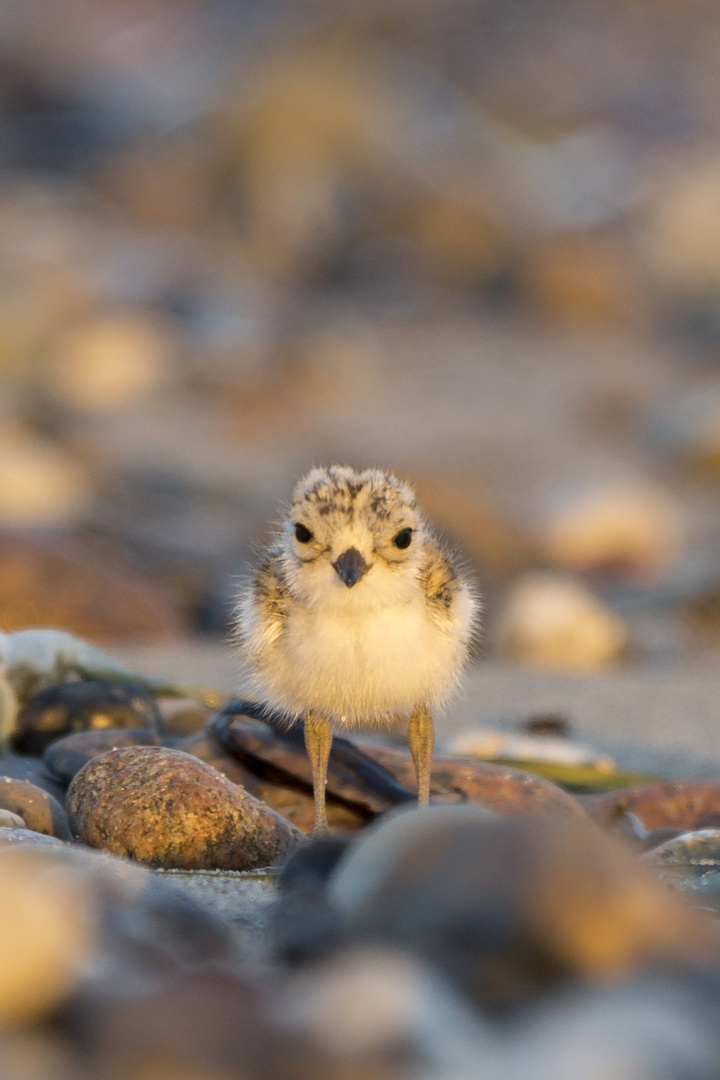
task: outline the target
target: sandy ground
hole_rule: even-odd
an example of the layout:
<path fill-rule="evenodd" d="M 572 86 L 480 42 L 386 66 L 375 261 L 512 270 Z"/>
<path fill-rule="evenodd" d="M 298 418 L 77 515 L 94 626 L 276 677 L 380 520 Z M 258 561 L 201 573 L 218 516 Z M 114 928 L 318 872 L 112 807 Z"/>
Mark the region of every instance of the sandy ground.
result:
<path fill-rule="evenodd" d="M 557 712 L 569 720 L 578 740 L 613 753 L 619 764 L 626 769 L 655 772 L 669 777 L 720 775 L 720 675 L 716 669 L 668 670 L 630 669 L 590 676 L 536 673 L 483 660 L 471 670 L 459 699 L 437 721 L 438 743 L 455 732 L 474 727 L 511 728 L 534 715 Z M 196 641 L 176 644 L 120 646 L 109 651 L 143 674 L 168 677 L 189 685 L 201 685 L 232 692 L 241 692 L 235 660 L 229 645 Z"/>

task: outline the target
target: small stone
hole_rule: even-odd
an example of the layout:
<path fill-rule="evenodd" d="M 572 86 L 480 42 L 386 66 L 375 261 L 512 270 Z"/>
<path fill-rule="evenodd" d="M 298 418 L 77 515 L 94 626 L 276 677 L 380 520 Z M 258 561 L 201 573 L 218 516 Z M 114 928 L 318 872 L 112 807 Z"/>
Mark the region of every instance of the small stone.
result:
<path fill-rule="evenodd" d="M 668 176 L 665 184 L 661 185 L 646 217 L 645 249 L 655 267 L 675 288 L 696 289 L 715 289 L 720 283 L 720 254 L 714 240 L 720 226 L 720 160 L 717 156 L 703 159 L 686 160 L 684 156 L 672 175 Z"/>
<path fill-rule="evenodd" d="M 578 492 L 567 492 L 537 529 L 537 538 L 542 555 L 553 564 L 563 569 L 579 572 L 611 571 L 646 576 L 660 573 L 677 560 L 682 548 L 686 523 L 680 506 L 662 489 L 641 481 L 618 481 L 587 487 Z"/>
<path fill-rule="evenodd" d="M 247 870 L 278 863 L 301 840 L 301 834 L 277 814 L 204 763 L 180 751 L 148 747 L 133 747 L 111 751 L 92 760 L 76 775 L 68 791 L 67 806 L 72 833 L 91 846 L 130 857 L 139 862 L 162 868 Z"/>
<path fill-rule="evenodd" d="M 631 814 L 638 818 L 647 831 L 669 827 L 694 830 L 710 823 L 720 812 L 720 783 L 709 780 L 683 780 L 679 781 L 664 781 L 659 783 L 623 789 L 605 794 L 588 796 L 583 799 L 583 805 L 588 815 L 601 827 L 611 828 L 621 822 L 626 815 Z"/>
<path fill-rule="evenodd" d="M 166 323 L 148 314 L 126 312 L 115 314 L 97 314 L 66 328 L 52 339 L 45 359 L 47 383 L 58 402 L 76 411 L 91 414 L 104 414 L 136 404 L 164 383 L 168 376 L 175 348 L 174 337 Z"/>
<path fill-rule="evenodd" d="M 0 526 L 13 528 L 55 526 L 74 520 L 80 512 L 87 508 L 93 493 L 91 481 L 81 464 L 77 463 L 63 450 L 35 436 L 8 432 L 0 436 Z"/>
<path fill-rule="evenodd" d="M 532 667 L 560 670 L 594 671 L 605 668 L 618 660 L 627 644 L 627 630 L 622 619 L 598 600 L 581 583 L 554 575 L 536 572 L 525 575 L 518 580 L 498 617 L 494 635 L 498 652 L 505 659 Z"/>
<path fill-rule="evenodd" d="M 50 853 L 0 845 L 0 1025 L 34 1022 L 44 1019 L 66 1000 L 80 982 L 82 969 L 87 965 L 95 934 L 95 913 L 82 882 L 70 873 L 48 862 Z"/>
<path fill-rule="evenodd" d="M 26 824 L 23 818 L 16 814 L 6 809 L 0 809 L 0 828 L 17 829 L 26 829 Z"/>
<path fill-rule="evenodd" d="M 387 942 L 420 954 L 451 976 L 479 1005 L 497 1007 L 515 1005 L 572 978 L 599 985 L 626 980 L 631 974 L 681 963 L 699 966 L 720 960 L 720 949 L 713 924 L 674 897 L 625 848 L 578 819 L 541 817 L 503 818 L 479 808 L 461 805 L 395 812 L 365 834 L 340 861 L 329 883 L 329 898 L 344 916 L 348 935 Z"/>
<path fill-rule="evenodd" d="M 62 804 L 64 804 L 66 790 L 66 784 L 59 781 L 55 775 L 51 774 L 44 762 L 34 757 L 10 753 L 0 755 L 0 785 L 5 777 L 9 777 L 19 780 L 25 780 L 47 792 Z"/>
<path fill-rule="evenodd" d="M 52 795 L 27 781 L 0 775 L 0 808 L 11 812 L 20 816 L 27 827 L 33 831 L 62 839 L 70 839 L 70 834 L 64 809 Z"/>
<path fill-rule="evenodd" d="M 467 757 L 435 755 L 431 767 L 431 796 L 444 803 L 457 802 L 474 804 L 509 815 L 518 815 L 544 813 L 558 814 L 584 818 L 585 814 L 579 803 L 574 797 L 552 782 L 519 769 L 484 761 L 473 760 Z M 409 752 L 395 748 L 366 745 L 362 748 L 408 787 L 415 783 L 415 769 Z"/>
<path fill-rule="evenodd" d="M 0 868 L 4 850 L 27 852 L 43 857 L 45 884 L 54 880 L 55 874 L 72 875 L 92 911 L 98 915 L 97 926 L 100 932 L 95 941 L 90 991 L 92 998 L 97 997 L 98 982 L 115 995 L 121 985 L 136 991 L 138 973 L 144 981 L 153 970 L 164 979 L 173 967 L 185 970 L 188 963 L 195 964 L 233 955 L 232 933 L 228 925 L 182 885 L 148 870 L 133 862 L 76 844 L 66 843 L 25 829 L 0 829 Z"/>
<path fill-rule="evenodd" d="M 716 828 L 704 828 L 679 834 L 654 847 L 643 856 L 646 861 L 662 867 L 693 868 L 704 875 L 711 870 L 717 872 L 720 868 L 720 830 Z"/>
<path fill-rule="evenodd" d="M 41 691 L 25 703 L 18 716 L 13 741 L 16 748 L 25 753 L 39 754 L 55 739 L 70 732 L 124 727 L 133 729 L 142 728 L 152 732 L 160 731 L 161 722 L 157 704 L 153 696 L 140 685 L 124 682 L 86 680 L 58 684 Z"/>
<path fill-rule="evenodd" d="M 702 476 L 716 477 L 720 469 L 720 378 L 712 376 L 685 393 L 675 396 L 666 408 L 650 418 L 649 431 L 660 451 L 691 467 Z"/>
<path fill-rule="evenodd" d="M 45 850 L 59 850 L 69 845 L 66 841 L 25 828 L 2 826 L 0 830 L 0 847 L 6 846 L 39 848 Z"/>
<path fill-rule="evenodd" d="M 114 749 L 131 746 L 162 746 L 161 737 L 145 729 L 110 728 L 106 729 L 75 732 L 55 740 L 44 749 L 42 760 L 50 771 L 67 785 L 78 771 L 93 758 Z"/>

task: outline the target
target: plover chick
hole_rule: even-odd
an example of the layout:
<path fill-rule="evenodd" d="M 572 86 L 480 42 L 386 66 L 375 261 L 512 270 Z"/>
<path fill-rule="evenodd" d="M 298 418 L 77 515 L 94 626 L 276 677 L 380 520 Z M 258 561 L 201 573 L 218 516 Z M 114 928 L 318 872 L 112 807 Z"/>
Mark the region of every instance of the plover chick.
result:
<path fill-rule="evenodd" d="M 382 471 L 335 466 L 314 469 L 294 486 L 291 508 L 280 530 L 240 594 L 236 615 L 237 637 L 255 689 L 264 702 L 296 721 L 303 719 L 314 788 L 314 832 L 326 830 L 325 785 L 333 732 L 386 727 L 408 722 L 408 741 L 416 769 L 419 805 L 428 805 L 434 735 L 432 709 L 445 701 L 457 685 L 476 628 L 479 604 L 471 582 L 434 536 L 409 485 Z"/>

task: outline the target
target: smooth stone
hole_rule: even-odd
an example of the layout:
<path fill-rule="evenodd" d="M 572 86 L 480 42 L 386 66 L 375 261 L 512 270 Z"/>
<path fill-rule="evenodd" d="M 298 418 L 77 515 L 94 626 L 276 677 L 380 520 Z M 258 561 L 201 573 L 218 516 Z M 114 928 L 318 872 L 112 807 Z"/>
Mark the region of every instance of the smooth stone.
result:
<path fill-rule="evenodd" d="M 494 637 L 497 650 L 501 658 L 530 667 L 553 670 L 597 671 L 617 662 L 627 644 L 627 630 L 621 617 L 604 605 L 582 583 L 558 575 L 533 571 L 516 580 L 497 618 Z"/>
<path fill-rule="evenodd" d="M 682 550 L 687 524 L 681 505 L 662 489 L 645 481 L 628 479 L 593 485 L 584 484 L 559 495 L 556 506 L 548 512 L 538 529 L 538 541 L 543 555 L 551 564 L 572 572 L 583 573 L 588 572 L 648 576 L 662 574 L 677 560 Z"/>
<path fill-rule="evenodd" d="M 30 830 L 63 839 L 71 839 L 64 808 L 51 794 L 27 781 L 0 775 L 0 808 L 19 815 Z"/>
<path fill-rule="evenodd" d="M 695 830 L 712 821 L 720 812 L 720 783 L 712 780 L 682 780 L 678 781 L 665 781 L 654 784 L 623 789 L 605 794 L 584 797 L 582 801 L 587 814 L 599 825 L 605 828 L 617 827 L 625 815 L 631 814 L 638 818 L 646 829 L 650 831 L 668 827 Z"/>
<path fill-rule="evenodd" d="M 68 873 L 76 880 L 91 909 L 91 920 L 98 931 L 94 945 L 94 963 L 85 973 L 90 982 L 90 993 L 114 994 L 126 987 L 136 990 L 139 977 L 146 984 L 148 977 L 164 979 L 172 968 L 184 970 L 187 965 L 235 957 L 235 943 L 231 927 L 188 889 L 135 863 L 77 844 L 66 843 L 28 830 L 0 828 L 0 856 L 6 849 L 41 856 L 47 871 Z"/>
<path fill-rule="evenodd" d="M 26 824 L 23 818 L 16 814 L 6 809 L 0 809 L 0 828 L 19 829 L 26 829 Z"/>
<path fill-rule="evenodd" d="M 133 747 L 111 751 L 91 760 L 74 778 L 67 795 L 68 816 L 72 833 L 91 846 L 130 857 L 142 863 L 161 868 L 246 870 L 276 865 L 302 840 L 302 834 L 276 813 L 204 763 L 181 751 L 150 747 Z"/>
<path fill-rule="evenodd" d="M 687 891 L 709 897 L 717 907 L 720 901 L 717 886 L 712 879 L 720 879 L 720 829 L 708 828 L 677 834 L 648 851 L 641 857 L 649 864 L 656 866 L 662 877 L 683 891 Z"/>
<path fill-rule="evenodd" d="M 460 802 L 478 805 L 506 814 L 550 813 L 585 818 L 581 804 L 574 797 L 552 782 L 512 767 L 460 757 L 436 755 L 433 759 L 431 770 L 431 796 L 443 802 Z M 415 771 L 410 753 L 403 749 L 364 744 L 363 749 L 407 786 L 411 787 L 415 781 Z"/>
<path fill-rule="evenodd" d="M 477 807 L 457 805 L 394 813 L 367 831 L 340 861 L 328 884 L 329 899 L 343 916 L 348 936 L 387 942 L 416 952 L 440 967 L 483 1007 L 502 1008 L 528 1001 L 569 979 L 600 985 L 621 981 L 644 969 L 671 970 L 677 964 L 698 968 L 720 962 L 720 945 L 713 922 L 678 899 L 619 842 L 605 836 L 589 823 L 562 817 L 503 818 Z"/>
<path fill-rule="evenodd" d="M 4 776 L 27 781 L 46 791 L 64 805 L 66 785 L 58 781 L 57 777 L 51 774 L 44 762 L 37 758 L 31 756 L 9 753 L 0 756 L 0 782 Z"/>
<path fill-rule="evenodd" d="M 167 325 L 157 317 L 129 312 L 94 314 L 64 328 L 53 335 L 50 348 L 45 358 L 47 384 L 58 401 L 63 405 L 78 412 L 93 415 L 101 415 L 136 404 L 166 381 L 175 348 L 174 336 Z"/>
<path fill-rule="evenodd" d="M 61 526 L 75 519 L 78 514 L 86 510 L 93 496 L 93 482 L 88 472 L 69 454 L 49 441 L 34 435 L 6 431 L 0 437 L 0 526 L 15 529 Z"/>
<path fill-rule="evenodd" d="M 270 913 L 269 931 L 275 956 L 283 963 L 292 964 L 313 960 L 331 951 L 344 942 L 344 925 L 336 909 L 328 900 L 326 885 L 339 861 L 347 851 L 352 841 L 350 836 L 333 832 L 313 839 L 295 852 L 286 860 L 278 876 L 278 898 Z"/>
<path fill-rule="evenodd" d="M 716 1029 L 717 991 L 706 996 L 702 987 L 681 979 L 660 979 L 650 976 L 616 986 L 577 990 L 575 986 L 548 999 L 518 1019 L 501 1044 L 499 1057 L 487 1074 L 495 1080 L 574 1080 L 589 1076 L 604 1080 L 641 1077 L 654 1080 L 705 1080 L 718 1074 L 720 1059 Z"/>
<path fill-rule="evenodd" d="M 25 703 L 18 716 L 13 741 L 16 749 L 26 753 L 40 753 L 55 739 L 70 732 L 114 728 L 141 728 L 157 733 L 162 726 L 156 699 L 139 684 L 117 681 L 100 681 L 86 680 L 57 684 L 41 691 Z"/>
<path fill-rule="evenodd" d="M 69 845 L 67 841 L 25 828 L 11 828 L 3 825 L 0 829 L 0 846 L 10 845 L 14 846 L 39 848 L 44 849 L 60 849 Z"/>
<path fill-rule="evenodd" d="M 301 725 L 288 724 L 286 716 L 255 701 L 232 699 L 209 722 L 207 730 L 226 750 L 239 758 L 243 764 L 264 778 L 286 787 L 294 787 L 312 795 L 312 772 Z M 397 805 L 416 801 L 413 793 L 397 782 L 396 778 L 348 738 L 335 735 L 328 763 L 326 793 L 328 803 L 335 801 L 351 807 L 367 818 Z"/>
<path fill-rule="evenodd" d="M 0 845 L 0 1026 L 37 1022 L 51 1015 L 79 985 L 93 949 L 97 931 L 96 912 L 82 880 L 66 869 L 53 863 L 51 852 Z"/>
<path fill-rule="evenodd" d="M 162 745 L 161 737 L 145 729 L 110 728 L 75 732 L 58 738 L 45 748 L 41 759 L 49 770 L 68 785 L 77 772 L 94 757 L 113 749 L 137 745 L 156 746 Z"/>
<path fill-rule="evenodd" d="M 644 293 L 642 279 L 627 240 L 573 231 L 559 235 L 555 233 L 533 245 L 525 252 L 520 271 L 522 283 L 528 294 L 528 301 L 535 314 L 545 321 L 569 327 L 608 325 L 636 326 L 647 306 L 647 297 Z"/>
<path fill-rule="evenodd" d="M 693 155 L 676 165 L 668 182 L 662 185 L 650 200 L 646 221 L 645 249 L 650 257 L 652 270 L 662 275 L 675 290 L 715 291 L 720 283 L 720 254 L 712 240 L 720 226 L 720 158 L 715 151 L 711 154 Z"/>

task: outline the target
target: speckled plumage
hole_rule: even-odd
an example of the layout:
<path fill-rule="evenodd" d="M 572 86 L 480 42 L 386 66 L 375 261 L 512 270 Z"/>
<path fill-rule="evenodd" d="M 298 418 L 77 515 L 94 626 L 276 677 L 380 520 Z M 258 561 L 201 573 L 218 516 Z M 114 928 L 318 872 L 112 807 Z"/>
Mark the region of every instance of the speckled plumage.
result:
<path fill-rule="evenodd" d="M 476 628 L 479 603 L 471 584 L 430 530 L 410 486 L 380 470 L 356 471 L 344 465 L 313 470 L 296 484 L 286 521 L 242 591 L 237 608 L 237 638 L 258 696 L 295 719 L 318 716 L 333 730 L 386 726 L 442 704 L 456 687 Z"/>

